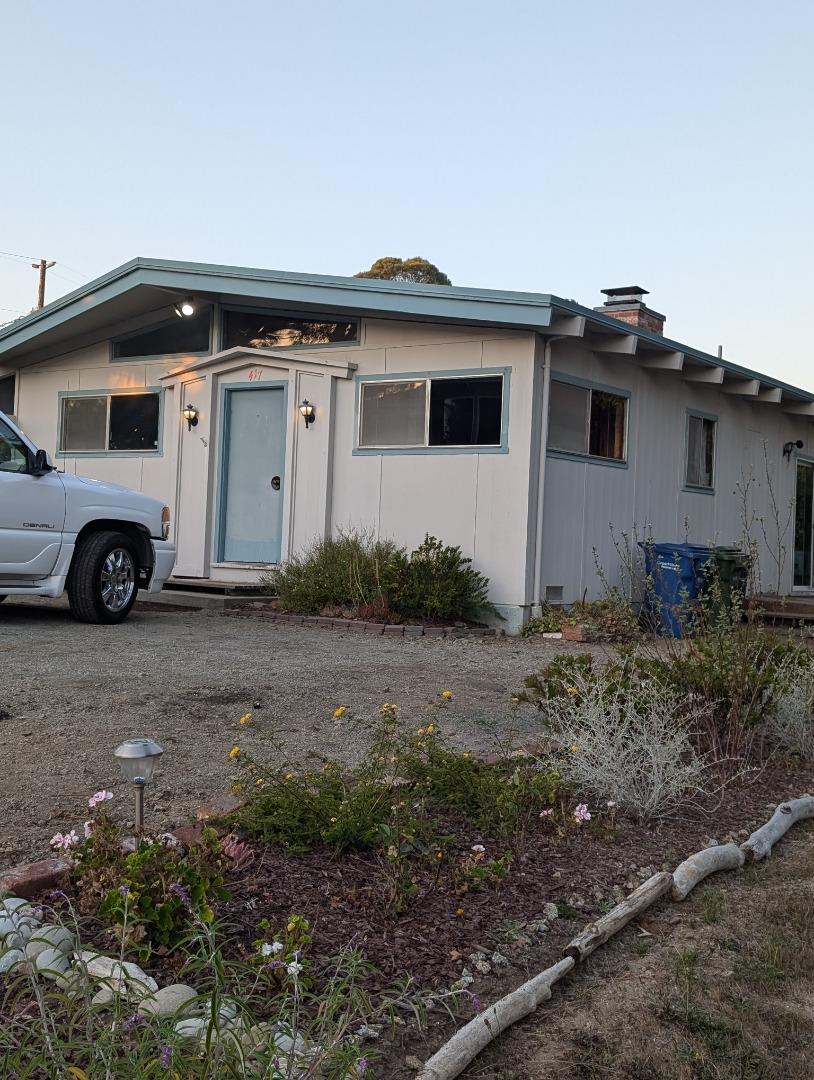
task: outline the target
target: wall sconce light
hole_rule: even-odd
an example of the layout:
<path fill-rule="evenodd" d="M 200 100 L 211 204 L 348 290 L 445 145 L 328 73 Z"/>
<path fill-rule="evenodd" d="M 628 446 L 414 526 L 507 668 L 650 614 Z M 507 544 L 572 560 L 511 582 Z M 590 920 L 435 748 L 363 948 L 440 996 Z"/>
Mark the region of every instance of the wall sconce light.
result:
<path fill-rule="evenodd" d="M 163 752 L 162 747 L 148 738 L 134 738 L 126 741 L 119 745 L 114 752 L 114 756 L 119 760 L 123 777 L 134 786 L 135 796 L 135 827 L 137 835 L 143 831 L 144 821 L 144 788 L 153 776 L 155 768 Z"/>
<path fill-rule="evenodd" d="M 188 425 L 188 431 L 191 431 L 194 426 L 197 426 L 198 422 L 199 412 L 195 406 L 187 404 L 184 408 L 182 414 Z"/>
<path fill-rule="evenodd" d="M 306 428 L 316 420 L 314 405 L 307 400 L 309 399 L 304 399 L 300 405 L 299 410 L 304 419 Z"/>
<path fill-rule="evenodd" d="M 791 454 L 795 448 L 799 450 L 803 449 L 804 445 L 803 441 L 798 439 L 799 440 L 786 442 L 783 446 L 783 456 L 790 460 Z"/>
<path fill-rule="evenodd" d="M 193 316 L 195 313 L 195 305 L 192 297 L 186 297 L 176 302 L 174 309 L 179 318 L 187 318 Z"/>

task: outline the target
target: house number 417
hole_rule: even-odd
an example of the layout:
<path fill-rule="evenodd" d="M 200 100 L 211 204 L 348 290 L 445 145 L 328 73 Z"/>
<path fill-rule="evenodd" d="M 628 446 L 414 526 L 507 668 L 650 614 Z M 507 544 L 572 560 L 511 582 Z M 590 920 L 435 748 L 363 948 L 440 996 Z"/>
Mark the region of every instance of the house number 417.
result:
<path fill-rule="evenodd" d="M 255 368 L 250 370 L 248 376 L 249 381 L 255 381 L 261 379 L 263 374 L 263 370 Z"/>

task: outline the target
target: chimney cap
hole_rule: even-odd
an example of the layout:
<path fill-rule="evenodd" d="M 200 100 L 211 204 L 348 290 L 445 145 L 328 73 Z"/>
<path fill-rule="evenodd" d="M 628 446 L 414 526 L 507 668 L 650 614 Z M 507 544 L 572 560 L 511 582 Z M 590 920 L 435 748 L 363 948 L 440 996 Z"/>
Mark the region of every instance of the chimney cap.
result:
<path fill-rule="evenodd" d="M 630 298 L 637 297 L 641 297 L 645 295 L 649 295 L 649 291 L 642 287 L 637 285 L 632 285 L 625 287 L 618 287 L 608 288 L 599 290 L 605 295 L 612 299 L 626 297 Z"/>

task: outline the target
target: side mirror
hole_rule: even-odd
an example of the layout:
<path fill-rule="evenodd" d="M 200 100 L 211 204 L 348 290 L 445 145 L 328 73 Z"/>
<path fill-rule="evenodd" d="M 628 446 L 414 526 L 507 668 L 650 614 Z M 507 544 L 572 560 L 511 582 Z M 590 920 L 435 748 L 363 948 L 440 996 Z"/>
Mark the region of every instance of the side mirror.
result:
<path fill-rule="evenodd" d="M 35 454 L 31 471 L 33 475 L 38 476 L 44 475 L 48 472 L 53 470 L 53 466 L 49 460 L 48 455 L 44 449 L 38 449 Z"/>

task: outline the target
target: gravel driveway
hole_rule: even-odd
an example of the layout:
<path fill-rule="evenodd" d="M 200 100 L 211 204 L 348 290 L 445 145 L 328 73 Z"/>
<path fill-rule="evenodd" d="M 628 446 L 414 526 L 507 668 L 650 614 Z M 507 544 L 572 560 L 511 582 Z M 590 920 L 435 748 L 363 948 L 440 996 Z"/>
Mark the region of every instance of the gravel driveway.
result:
<path fill-rule="evenodd" d="M 181 823 L 203 802 L 227 792 L 234 769 L 226 755 L 234 741 L 267 760 L 278 738 L 299 765 L 325 754 L 351 761 L 365 749 L 370 718 L 384 700 L 395 701 L 409 725 L 426 722 L 427 708 L 443 688 L 455 694 L 444 721 L 445 730 L 473 750 L 493 744 L 493 735 L 522 737 L 536 730 L 533 709 L 511 705 L 510 695 L 526 675 L 560 653 L 585 648 L 537 638 L 388 639 L 324 629 L 276 625 L 259 619 L 235 618 L 212 613 L 136 608 L 123 625 L 111 628 L 72 622 L 64 601 L 6 600 L 0 611 L 0 868 L 44 854 L 53 832 L 83 823 L 88 795 L 102 786 L 116 791 L 118 812 L 126 820 L 131 798 L 119 779 L 111 750 L 124 738 L 144 734 L 156 738 L 165 749 L 164 763 L 147 795 L 148 820 L 166 828 Z M 255 714 L 251 726 L 240 729 L 237 718 L 250 709 Z M 342 703 L 349 715 L 336 723 L 331 714 Z"/>

